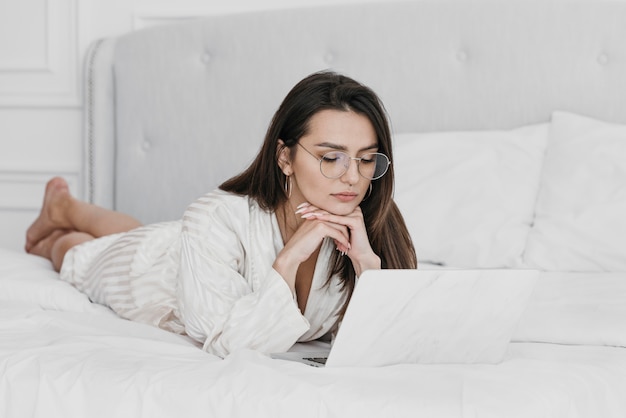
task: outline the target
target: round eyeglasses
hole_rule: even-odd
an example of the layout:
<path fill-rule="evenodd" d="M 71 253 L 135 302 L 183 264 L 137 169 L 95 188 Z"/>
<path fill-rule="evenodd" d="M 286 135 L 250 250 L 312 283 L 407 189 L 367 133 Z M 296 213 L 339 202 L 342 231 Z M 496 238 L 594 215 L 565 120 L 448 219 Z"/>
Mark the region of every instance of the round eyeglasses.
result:
<path fill-rule="evenodd" d="M 357 169 L 360 175 L 365 178 L 371 180 L 375 180 L 381 178 L 388 170 L 388 168 L 391 163 L 388 157 L 384 154 L 375 152 L 365 154 L 360 157 L 352 157 L 341 151 L 332 151 L 325 154 L 319 158 L 303 146 L 298 141 L 298 145 L 304 149 L 309 154 L 320 162 L 320 170 L 323 175 L 328 178 L 333 179 L 339 178 L 347 172 L 350 166 L 351 160 L 356 160 L 357 164 Z"/>

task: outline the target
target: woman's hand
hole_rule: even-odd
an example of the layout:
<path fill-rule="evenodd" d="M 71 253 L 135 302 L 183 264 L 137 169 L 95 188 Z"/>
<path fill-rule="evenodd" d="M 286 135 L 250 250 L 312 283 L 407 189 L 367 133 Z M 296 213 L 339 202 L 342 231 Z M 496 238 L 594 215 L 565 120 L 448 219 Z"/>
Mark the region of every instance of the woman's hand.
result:
<path fill-rule="evenodd" d="M 305 220 L 295 231 L 276 258 L 273 267 L 285 280 L 295 296 L 295 280 L 297 271 L 301 263 L 305 262 L 318 248 L 324 238 L 329 237 L 334 241 L 338 251 L 350 257 L 357 276 L 361 275 L 363 271 L 370 269 L 381 269 L 381 260 L 371 248 L 367 234 L 361 209 L 357 206 L 353 212 L 347 215 L 335 215 L 307 203 L 299 205 L 295 213 Z"/>
<path fill-rule="evenodd" d="M 301 215 L 307 221 L 302 226 L 312 222 L 320 223 L 337 229 L 342 232 L 341 239 L 337 239 L 333 236 L 329 235 L 333 239 L 338 250 L 349 256 L 353 264 L 357 276 L 360 276 L 363 271 L 370 269 L 380 269 L 381 265 L 380 258 L 374 252 L 371 247 L 367 234 L 362 211 L 358 205 L 353 212 L 347 215 L 336 215 L 323 210 L 306 203 L 299 206 L 296 213 Z"/>
<path fill-rule="evenodd" d="M 282 276 L 295 294 L 295 282 L 296 274 L 300 264 L 308 260 L 311 256 L 319 247 L 324 238 L 329 237 L 333 239 L 336 244 L 342 248 L 346 249 L 350 247 L 350 234 L 347 227 L 343 225 L 323 221 L 316 219 L 311 215 L 305 215 L 301 210 L 297 210 L 296 215 L 303 215 L 304 220 L 285 244 L 284 247 L 278 255 L 273 265 L 274 269 Z"/>

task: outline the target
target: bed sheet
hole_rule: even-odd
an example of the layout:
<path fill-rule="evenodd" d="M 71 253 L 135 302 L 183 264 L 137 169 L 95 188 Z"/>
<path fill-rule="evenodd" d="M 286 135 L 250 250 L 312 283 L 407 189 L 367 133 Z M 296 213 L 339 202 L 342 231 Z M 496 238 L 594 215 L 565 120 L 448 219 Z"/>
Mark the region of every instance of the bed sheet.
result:
<path fill-rule="evenodd" d="M 59 281 L 46 264 L 29 256 L 0 252 L 0 416 L 15 417 L 173 417 L 240 416 L 273 417 L 291 416 L 318 417 L 420 416 L 437 417 L 626 417 L 626 347 L 605 343 L 603 333 L 613 333 L 618 325 L 626 330 L 626 320 L 619 306 L 614 306 L 625 288 L 619 275 L 575 275 L 573 287 L 567 280 L 569 274 L 547 275 L 528 308 L 536 313 L 525 316 L 503 363 L 495 365 L 401 365 L 378 368 L 319 369 L 292 362 L 272 359 L 259 352 L 239 351 L 222 360 L 203 351 L 189 339 L 149 326 L 120 319 L 105 308 L 92 304 L 73 288 Z M 579 344 L 541 341 L 548 327 L 566 323 L 565 313 L 576 309 L 597 307 L 596 321 L 612 318 L 611 325 Z M 537 324 L 539 315 L 548 315 L 553 301 L 562 310 L 557 322 Z M 575 339 L 586 332 L 571 325 L 559 338 Z M 583 293 L 592 294 L 592 298 L 582 299 Z M 609 298 L 604 309 L 603 298 Z"/>

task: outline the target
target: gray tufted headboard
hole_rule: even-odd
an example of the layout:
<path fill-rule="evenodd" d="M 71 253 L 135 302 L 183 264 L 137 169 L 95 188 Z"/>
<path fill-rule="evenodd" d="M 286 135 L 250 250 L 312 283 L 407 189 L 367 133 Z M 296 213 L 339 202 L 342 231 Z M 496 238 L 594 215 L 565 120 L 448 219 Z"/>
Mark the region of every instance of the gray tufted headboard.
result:
<path fill-rule="evenodd" d="M 345 73 L 375 88 L 386 104 L 395 132 L 505 128 L 547 120 L 554 109 L 567 110 L 626 124 L 626 3 L 600 2 L 575 3 L 428 1 L 420 2 L 349 5 L 209 17 L 170 26 L 154 27 L 94 44 L 87 62 L 87 106 L 85 130 L 85 195 L 94 202 L 131 213 L 146 222 L 179 218 L 187 203 L 242 169 L 258 150 L 270 118 L 289 88 L 309 73 L 328 67 Z"/>

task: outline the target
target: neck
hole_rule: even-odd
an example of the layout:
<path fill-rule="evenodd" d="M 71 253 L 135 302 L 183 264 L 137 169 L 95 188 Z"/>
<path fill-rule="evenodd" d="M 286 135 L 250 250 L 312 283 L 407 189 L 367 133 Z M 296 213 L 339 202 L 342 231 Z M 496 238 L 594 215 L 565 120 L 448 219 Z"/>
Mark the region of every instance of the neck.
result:
<path fill-rule="evenodd" d="M 282 238 L 284 243 L 288 242 L 303 221 L 295 212 L 296 210 L 291 201 L 292 200 L 287 200 L 276 210 L 276 214 Z"/>

